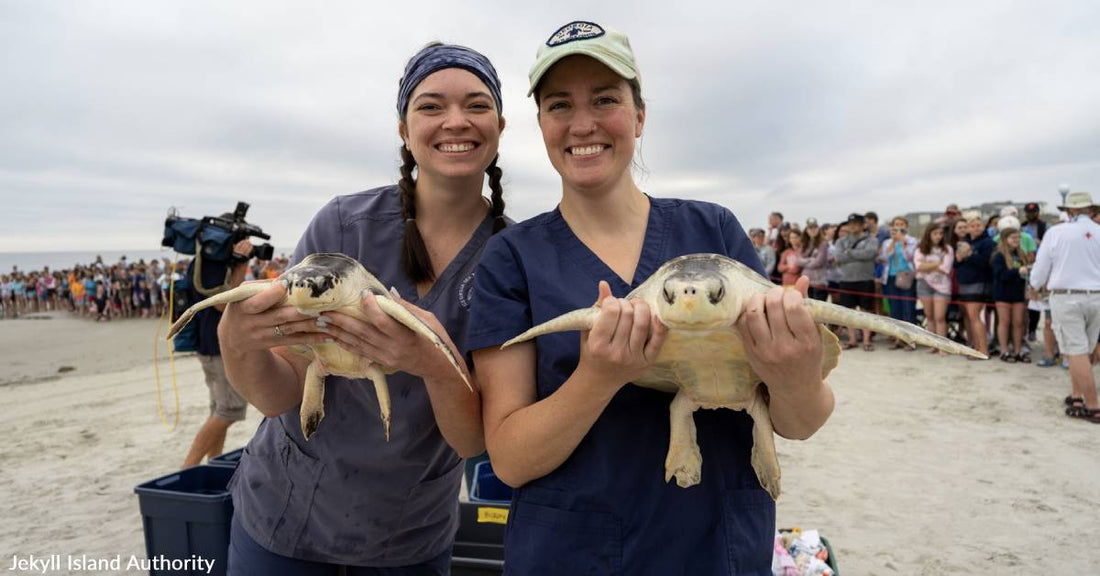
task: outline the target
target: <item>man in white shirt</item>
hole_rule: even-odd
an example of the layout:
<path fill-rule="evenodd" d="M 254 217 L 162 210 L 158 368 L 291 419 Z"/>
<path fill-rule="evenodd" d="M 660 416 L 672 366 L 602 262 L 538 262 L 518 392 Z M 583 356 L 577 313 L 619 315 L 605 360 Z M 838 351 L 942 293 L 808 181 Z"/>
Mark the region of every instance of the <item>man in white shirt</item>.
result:
<path fill-rule="evenodd" d="M 1072 192 L 1067 197 L 1066 204 L 1058 208 L 1067 212 L 1069 219 L 1067 223 L 1050 228 L 1045 235 L 1029 278 L 1032 287 L 1038 289 L 1046 285 L 1051 293 L 1050 301 L 1054 332 L 1062 353 L 1069 358 L 1072 392 L 1066 399 L 1068 415 L 1100 424 L 1100 408 L 1098 404 L 1096 383 L 1091 368 L 1090 356 L 1094 353 L 1100 330 L 1100 226 L 1089 217 L 1095 204 L 1088 192 Z"/>

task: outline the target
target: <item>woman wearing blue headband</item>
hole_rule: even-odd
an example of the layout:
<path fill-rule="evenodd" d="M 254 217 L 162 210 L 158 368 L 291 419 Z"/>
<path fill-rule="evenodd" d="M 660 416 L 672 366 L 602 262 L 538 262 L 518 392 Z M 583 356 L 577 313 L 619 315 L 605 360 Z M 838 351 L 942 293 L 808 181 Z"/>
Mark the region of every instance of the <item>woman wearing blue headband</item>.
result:
<path fill-rule="evenodd" d="M 752 245 L 732 213 L 716 204 L 652 197 L 639 190 L 630 173 L 636 141 L 647 119 L 638 70 L 627 37 L 589 22 L 574 22 L 558 30 L 540 49 L 529 79 L 548 156 L 561 178 L 563 196 L 557 209 L 512 227 L 490 241 L 476 275 L 469 341 L 482 389 L 486 440 L 497 476 L 516 488 L 506 538 L 506 573 L 526 576 L 559 574 L 770 575 L 775 519 L 775 502 L 761 486 L 750 463 L 753 421 L 743 412 L 701 409 L 692 415 L 703 462 L 700 483 L 686 488 L 664 481 L 673 395 L 626 384 L 644 374 L 662 347 L 667 330 L 642 301 L 620 300 L 668 259 L 692 252 L 722 253 L 763 272 Z M 795 291 L 776 290 L 749 298 L 739 325 L 749 360 L 770 391 L 769 411 L 776 431 L 789 438 L 806 438 L 822 425 L 834 406 L 831 390 L 821 379 L 822 341 L 801 301 L 809 282 L 802 276 Z M 533 326 L 590 304 L 599 300 L 602 310 L 592 330 L 581 335 L 559 332 L 500 351 L 499 345 Z"/>
<path fill-rule="evenodd" d="M 457 522 L 457 500 L 465 458 L 484 452 L 479 395 L 470 392 L 441 354 L 384 314 L 369 294 L 362 302 L 368 322 L 337 313 L 325 313 L 319 320 L 300 315 L 292 308 L 272 308 L 285 294 L 279 282 L 266 292 L 227 308 L 219 330 L 228 376 L 240 393 L 267 416 L 246 449 L 230 486 L 235 506 L 228 568 L 235 576 L 284 574 L 353 575 L 447 574 Z M 430 44 L 410 59 L 399 85 L 398 106 L 402 164 L 400 183 L 332 199 L 313 219 L 298 243 L 293 261 L 318 252 L 341 252 L 359 260 L 387 286 L 394 286 L 411 309 L 446 339 L 449 333 L 458 357 L 464 358 L 471 278 L 487 239 L 506 225 L 496 150 L 505 123 L 501 113 L 500 81 L 486 57 L 462 46 Z M 325 417 L 307 443 L 299 426 L 299 407 L 307 362 L 287 347 L 330 339 L 359 354 L 400 370 L 387 378 L 393 399 L 390 438 L 386 441 L 373 386 L 369 381 L 328 376 L 324 398 Z M 491 201 L 481 197 L 486 174 L 492 191 Z"/>

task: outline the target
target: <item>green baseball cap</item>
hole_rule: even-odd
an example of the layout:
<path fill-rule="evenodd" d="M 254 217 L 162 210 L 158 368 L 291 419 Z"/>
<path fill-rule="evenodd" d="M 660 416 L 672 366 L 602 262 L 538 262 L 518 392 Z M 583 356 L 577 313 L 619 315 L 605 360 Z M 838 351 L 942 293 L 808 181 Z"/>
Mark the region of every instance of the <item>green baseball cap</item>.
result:
<path fill-rule="evenodd" d="M 635 62 L 633 53 L 626 35 L 591 22 L 581 21 L 574 21 L 558 29 L 538 50 L 535 62 L 529 72 L 530 86 L 528 96 L 532 95 L 541 79 L 554 64 L 569 55 L 584 55 L 597 60 L 625 79 L 637 81 L 640 86 L 640 75 Z"/>

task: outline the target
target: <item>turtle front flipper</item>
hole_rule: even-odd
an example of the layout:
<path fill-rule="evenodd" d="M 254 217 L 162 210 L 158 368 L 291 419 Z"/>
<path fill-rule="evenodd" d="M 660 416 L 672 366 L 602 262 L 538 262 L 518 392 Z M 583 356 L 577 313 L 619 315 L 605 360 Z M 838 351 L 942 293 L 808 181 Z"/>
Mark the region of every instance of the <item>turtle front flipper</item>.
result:
<path fill-rule="evenodd" d="M 986 360 L 987 356 L 971 348 L 925 330 L 917 325 L 887 317 L 857 311 L 829 303 L 806 298 L 804 301 L 812 317 L 816 322 L 843 325 L 852 328 L 859 328 L 894 336 L 911 345 L 924 345 L 953 354 L 958 354 Z"/>
<path fill-rule="evenodd" d="M 305 376 L 302 402 L 300 408 L 300 422 L 304 438 L 308 441 L 312 435 L 316 432 L 320 422 L 324 417 L 324 409 L 323 405 L 325 372 L 323 367 L 319 360 L 315 359 L 308 365 Z"/>
<path fill-rule="evenodd" d="M 768 406 L 763 397 L 763 387 L 758 385 L 752 401 L 745 410 L 753 420 L 753 446 L 751 451 L 750 462 L 762 487 L 776 500 L 780 494 L 780 481 L 781 475 L 774 440 L 774 430 L 770 417 Z"/>
<path fill-rule="evenodd" d="M 515 344 L 530 340 L 542 335 L 559 332 L 578 331 L 586 331 L 591 329 L 599 313 L 599 307 L 592 307 L 572 311 L 530 329 L 516 337 L 504 343 L 500 348 L 503 349 Z"/>
<path fill-rule="evenodd" d="M 388 315 L 400 323 L 429 340 L 444 353 L 448 360 L 460 376 L 471 392 L 474 391 L 465 371 L 459 365 L 458 360 L 452 351 L 435 331 L 403 306 L 387 296 L 377 296 L 375 300 L 381 309 Z"/>
<path fill-rule="evenodd" d="M 694 412 L 700 407 L 681 389 L 676 395 L 670 405 L 670 442 L 665 464 L 665 480 L 667 484 L 675 476 L 678 485 L 684 489 L 700 483 L 701 479 L 702 456 L 697 441 L 697 432 L 693 417 Z"/>
<path fill-rule="evenodd" d="M 191 306 L 181 316 L 169 329 L 166 339 L 170 340 L 191 321 L 198 312 L 209 307 L 241 301 L 253 296 L 267 289 L 273 280 L 244 283 L 235 288 L 207 298 Z"/>
<path fill-rule="evenodd" d="M 366 368 L 367 376 L 374 384 L 379 405 L 381 418 L 384 426 L 385 438 L 388 443 L 390 438 L 391 408 L 391 404 L 387 379 L 384 372 L 378 364 L 373 363 Z"/>

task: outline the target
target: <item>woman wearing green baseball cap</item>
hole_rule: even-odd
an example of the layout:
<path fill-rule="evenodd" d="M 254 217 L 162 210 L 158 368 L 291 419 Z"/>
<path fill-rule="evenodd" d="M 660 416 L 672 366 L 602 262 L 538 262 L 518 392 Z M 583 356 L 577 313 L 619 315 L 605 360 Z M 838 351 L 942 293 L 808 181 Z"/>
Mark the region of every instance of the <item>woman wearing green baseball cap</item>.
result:
<path fill-rule="evenodd" d="M 506 539 L 505 570 L 514 574 L 770 574 L 775 518 L 774 500 L 760 485 L 750 463 L 753 421 L 744 413 L 727 410 L 700 410 L 692 416 L 701 452 L 682 456 L 703 459 L 700 483 L 687 489 L 665 480 L 672 395 L 627 384 L 644 374 L 663 346 L 667 330 L 644 302 L 620 300 L 672 257 L 697 252 L 722 253 L 764 272 L 749 239 L 731 211 L 715 204 L 649 196 L 639 189 L 630 172 L 636 143 L 647 119 L 639 71 L 627 36 L 591 22 L 573 22 L 557 30 L 539 49 L 529 80 L 547 153 L 562 181 L 562 197 L 558 208 L 505 230 L 490 240 L 476 273 L 468 343 L 482 388 L 486 441 L 498 477 L 516 488 Z M 807 438 L 823 424 L 833 408 L 833 394 L 820 375 L 822 348 L 818 332 L 801 302 L 809 283 L 803 276 L 794 291 L 777 290 L 750 298 L 738 326 L 755 371 L 769 384 L 771 417 L 778 433 L 791 438 Z M 592 330 L 581 335 L 557 332 L 501 351 L 498 346 L 528 328 L 599 300 L 602 311 Z"/>

